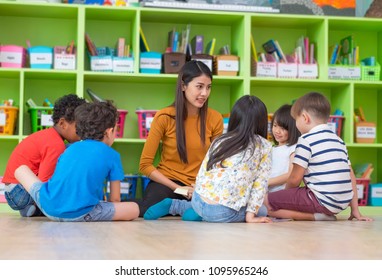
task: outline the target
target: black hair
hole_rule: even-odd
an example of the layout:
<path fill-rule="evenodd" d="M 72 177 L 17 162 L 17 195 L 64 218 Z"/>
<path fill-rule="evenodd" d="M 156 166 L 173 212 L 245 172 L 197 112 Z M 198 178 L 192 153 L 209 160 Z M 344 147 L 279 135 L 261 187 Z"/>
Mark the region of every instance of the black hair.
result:
<path fill-rule="evenodd" d="M 77 135 L 83 140 L 87 139 L 98 140 L 102 140 L 108 128 L 114 128 L 117 122 L 118 117 L 118 113 L 116 108 L 111 101 L 104 101 L 106 102 L 101 102 L 85 103 L 76 108 L 75 112 L 76 130 Z"/>
<path fill-rule="evenodd" d="M 214 164 L 220 163 L 224 167 L 222 163 L 226 159 L 247 149 L 250 144 L 256 141 L 259 141 L 259 137 L 267 138 L 268 119 L 267 114 L 267 109 L 264 103 L 260 99 L 255 96 L 246 95 L 237 100 L 232 109 L 229 120 L 227 132 L 216 139 L 212 144 L 209 154 L 209 160 L 207 164 L 207 170 L 210 170 Z M 251 152 L 255 152 L 254 148 Z"/>
<path fill-rule="evenodd" d="M 274 123 L 276 120 L 277 125 L 288 131 L 288 141 L 287 145 L 290 146 L 296 144 L 301 134 L 297 128 L 295 119 L 292 117 L 291 112 L 292 105 L 286 104 L 280 107 L 273 115 L 271 123 L 271 127 L 273 128 Z M 273 139 L 276 144 L 279 144 L 275 139 L 272 132 L 272 135 Z"/>
<path fill-rule="evenodd" d="M 72 123 L 74 120 L 74 112 L 77 107 L 86 102 L 86 100 L 77 96 L 76 94 L 69 94 L 63 96 L 56 100 L 54 106 L 53 110 L 52 119 L 55 126 L 58 123 L 61 118 L 65 119 L 67 122 Z"/>
<path fill-rule="evenodd" d="M 186 63 L 181 69 L 178 75 L 175 102 L 171 105 L 175 107 L 176 134 L 177 146 L 178 153 L 183 163 L 188 163 L 186 145 L 184 123 L 188 115 L 187 105 L 187 101 L 183 90 L 183 86 L 187 86 L 194 78 L 204 75 L 208 76 L 212 80 L 212 73 L 207 65 L 200 61 L 193 60 Z M 208 106 L 208 98 L 199 112 L 200 129 L 199 133 L 202 144 L 205 145 L 206 129 L 206 122 Z"/>

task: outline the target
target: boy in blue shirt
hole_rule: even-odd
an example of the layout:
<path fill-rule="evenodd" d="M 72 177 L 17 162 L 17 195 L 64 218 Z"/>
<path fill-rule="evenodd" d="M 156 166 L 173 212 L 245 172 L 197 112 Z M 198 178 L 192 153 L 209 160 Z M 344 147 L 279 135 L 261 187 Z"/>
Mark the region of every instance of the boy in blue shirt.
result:
<path fill-rule="evenodd" d="M 52 178 L 47 182 L 41 182 L 26 165 L 20 166 L 15 172 L 15 176 L 30 194 L 45 215 L 49 218 L 56 221 L 66 221 L 81 222 L 121 220 L 132 220 L 138 217 L 139 213 L 138 205 L 134 202 L 120 202 L 120 182 L 124 177 L 120 156 L 111 146 L 114 142 L 118 115 L 116 108 L 109 102 L 97 102 L 80 105 L 75 111 L 76 131 L 81 140 L 68 147 L 59 159 Z M 103 188 L 105 179 L 110 181 L 110 202 L 103 201 Z"/>

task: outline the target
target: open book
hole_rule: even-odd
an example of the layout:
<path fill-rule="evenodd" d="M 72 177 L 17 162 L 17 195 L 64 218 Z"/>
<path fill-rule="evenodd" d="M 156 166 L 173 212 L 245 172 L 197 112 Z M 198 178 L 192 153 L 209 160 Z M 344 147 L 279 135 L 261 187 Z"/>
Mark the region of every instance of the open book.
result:
<path fill-rule="evenodd" d="M 174 190 L 174 193 L 181 194 L 179 195 L 187 196 L 188 194 L 188 190 L 193 188 L 189 187 L 181 187 L 183 188 L 178 188 Z"/>

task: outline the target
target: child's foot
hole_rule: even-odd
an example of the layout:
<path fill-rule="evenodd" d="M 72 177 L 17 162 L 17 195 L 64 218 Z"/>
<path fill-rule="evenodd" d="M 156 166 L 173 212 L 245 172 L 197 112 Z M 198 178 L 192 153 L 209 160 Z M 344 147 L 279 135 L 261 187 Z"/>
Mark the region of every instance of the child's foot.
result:
<path fill-rule="evenodd" d="M 314 213 L 315 222 L 316 221 L 336 221 L 337 219 L 335 215 L 328 215 L 321 213 Z"/>
<path fill-rule="evenodd" d="M 35 204 L 30 204 L 28 205 L 24 208 L 20 210 L 19 211 L 21 216 L 24 217 L 30 217 L 34 216 L 34 215 L 37 211 L 38 208 L 37 207 Z"/>
<path fill-rule="evenodd" d="M 165 199 L 158 203 L 148 208 L 143 217 L 144 217 L 145 220 L 156 220 L 161 217 L 168 215 L 172 203 L 172 199 L 168 198 L 165 198 Z"/>
<path fill-rule="evenodd" d="M 183 221 L 202 221 L 202 217 L 197 214 L 194 210 L 193 208 L 190 208 L 186 210 L 183 215 L 182 218 Z"/>

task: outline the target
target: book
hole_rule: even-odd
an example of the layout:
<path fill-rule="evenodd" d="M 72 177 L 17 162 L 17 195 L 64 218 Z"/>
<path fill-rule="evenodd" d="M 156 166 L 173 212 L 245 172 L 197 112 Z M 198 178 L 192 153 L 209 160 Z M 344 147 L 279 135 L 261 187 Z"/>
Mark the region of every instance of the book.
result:
<path fill-rule="evenodd" d="M 345 56 L 344 57 L 350 54 L 352 54 L 354 46 L 354 42 L 353 35 L 350 35 L 340 40 L 341 50 L 341 56 Z"/>
<path fill-rule="evenodd" d="M 141 52 L 149 52 L 150 50 L 150 49 L 145 36 L 141 27 L 140 27 L 139 31 L 140 35 L 140 48 Z"/>
<path fill-rule="evenodd" d="M 280 61 L 283 62 L 285 62 L 285 56 L 282 50 L 278 41 L 271 39 L 270 39 L 262 45 L 264 49 L 268 54 L 273 54 L 271 53 L 276 52 L 277 56 L 278 56 Z"/>
<path fill-rule="evenodd" d="M 337 59 L 337 51 L 339 46 L 340 45 L 336 44 L 329 47 L 329 64 L 335 64 L 335 63 Z"/>
<path fill-rule="evenodd" d="M 125 52 L 125 38 L 122 38 L 122 37 L 118 39 L 117 46 L 117 56 L 119 57 L 123 57 Z"/>
<path fill-rule="evenodd" d="M 202 54 L 204 49 L 204 36 L 202 35 L 196 35 L 192 38 L 191 43 L 193 49 L 193 53 L 196 54 Z"/>
<path fill-rule="evenodd" d="M 251 45 L 252 57 L 254 58 L 255 62 L 258 62 L 258 59 L 257 52 L 253 36 L 251 33 Z"/>
<path fill-rule="evenodd" d="M 86 32 L 85 34 L 85 38 L 86 46 L 88 51 L 91 56 L 97 56 L 98 54 L 97 49 L 94 43 L 91 39 L 89 35 Z"/>
<path fill-rule="evenodd" d="M 216 42 L 216 38 L 214 38 L 207 44 L 206 49 L 206 54 L 213 55 L 214 53 L 215 46 Z"/>
<path fill-rule="evenodd" d="M 174 193 L 179 194 L 184 196 L 188 196 L 188 190 L 193 189 L 190 187 L 181 187 L 183 188 L 178 188 L 174 190 Z"/>

